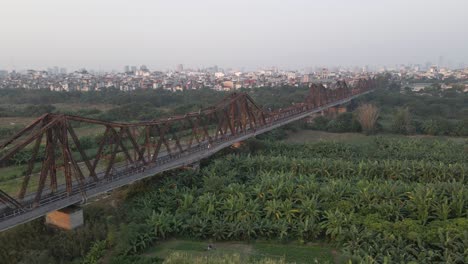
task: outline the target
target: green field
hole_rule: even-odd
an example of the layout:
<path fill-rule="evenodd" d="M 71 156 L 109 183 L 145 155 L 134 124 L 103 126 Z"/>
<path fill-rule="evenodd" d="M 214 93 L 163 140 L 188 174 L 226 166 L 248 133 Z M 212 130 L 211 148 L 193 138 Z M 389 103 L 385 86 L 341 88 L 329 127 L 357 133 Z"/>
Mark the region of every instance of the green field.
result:
<path fill-rule="evenodd" d="M 284 142 L 289 143 L 310 143 L 322 141 L 350 142 L 352 141 L 357 142 L 361 142 L 365 143 L 369 138 L 375 138 L 376 136 L 367 136 L 360 133 L 334 133 L 315 130 L 307 130 L 303 129 L 295 132 L 290 131 L 287 136 Z M 391 134 L 386 134 L 385 137 L 388 138 L 414 139 L 437 140 L 445 140 L 455 142 L 462 144 L 468 141 L 468 137 L 456 137 L 442 136 L 420 135 L 412 135 L 408 136 Z M 376 135 L 381 136 L 383 135 Z"/>
<path fill-rule="evenodd" d="M 319 263 L 339 263 L 334 261 L 340 260 L 335 250 L 329 246 L 320 244 L 302 245 L 291 243 L 284 244 L 280 243 L 266 242 L 258 241 L 249 243 L 243 242 L 220 242 L 200 241 L 180 240 L 175 238 L 170 240 L 158 243 L 142 254 L 145 256 L 165 259 L 175 253 L 187 254 L 193 257 L 207 257 L 231 255 L 239 255 L 243 263 L 247 263 L 251 261 L 257 261 L 266 258 L 276 260 L 283 260 L 289 263 L 312 263 L 315 259 Z M 207 250 L 209 243 L 213 246 L 213 250 Z"/>
<path fill-rule="evenodd" d="M 228 149 L 203 162 L 200 171 L 175 170 L 125 187 L 114 192 L 112 196 L 86 206 L 85 215 L 87 225 L 73 232 L 60 233 L 44 230 L 40 221 L 19 227 L 0 236 L 1 258 L 21 260 L 31 256 L 27 253 L 10 250 L 15 247 L 37 248 L 41 254 L 60 260 L 68 251 L 65 263 L 84 256 L 96 256 L 104 263 L 203 263 L 316 263 L 347 263 L 346 255 L 352 256 L 354 263 L 372 260 L 368 263 L 417 261 L 421 263 L 448 262 L 453 258 L 462 258 L 466 242 L 463 238 L 468 226 L 467 218 L 468 206 L 466 138 L 412 137 L 387 135 L 363 136 L 356 134 L 337 134 L 309 131 L 300 131 L 281 141 L 251 139 L 238 149 Z M 104 241 L 105 247 L 96 250 L 90 249 L 94 241 Z M 214 250 L 205 250 L 210 242 L 214 245 Z M 434 252 L 429 255 L 418 254 L 414 252 Z M 298 142 L 297 135 L 301 135 L 303 143 Z"/>

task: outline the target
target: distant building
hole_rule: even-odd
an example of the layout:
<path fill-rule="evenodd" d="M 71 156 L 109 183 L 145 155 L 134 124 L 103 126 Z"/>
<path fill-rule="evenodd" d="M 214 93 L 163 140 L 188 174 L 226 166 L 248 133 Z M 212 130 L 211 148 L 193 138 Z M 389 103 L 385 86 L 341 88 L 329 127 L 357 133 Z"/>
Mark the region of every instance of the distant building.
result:
<path fill-rule="evenodd" d="M 304 74 L 302 78 L 302 82 L 304 83 L 308 83 L 312 81 L 313 77 L 312 74 Z"/>
<path fill-rule="evenodd" d="M 329 70 L 326 68 L 322 68 L 320 73 L 319 75 L 320 79 L 327 79 L 329 74 Z"/>
<path fill-rule="evenodd" d="M 8 71 L 4 70 L 0 70 L 0 78 L 4 78 L 8 76 Z"/>
<path fill-rule="evenodd" d="M 426 88 L 427 87 L 431 86 L 431 83 L 414 83 L 409 86 L 411 90 L 417 92 L 422 90 Z"/>
<path fill-rule="evenodd" d="M 234 83 L 231 81 L 226 81 L 222 83 L 222 85 L 225 91 L 226 90 L 231 90 L 235 89 Z"/>
<path fill-rule="evenodd" d="M 125 73 L 130 72 L 130 67 L 131 66 L 127 65 L 125 66 L 124 67 L 124 71 Z"/>
<path fill-rule="evenodd" d="M 59 67 L 55 66 L 51 68 L 48 68 L 47 71 L 50 76 L 51 75 L 56 75 L 60 74 L 60 70 Z"/>
<path fill-rule="evenodd" d="M 176 68 L 177 73 L 178 72 L 182 72 L 184 68 L 183 69 L 183 64 L 178 64 Z"/>
<path fill-rule="evenodd" d="M 439 71 L 438 67 L 436 66 L 432 66 L 431 68 L 430 66 L 429 72 L 432 73 L 438 73 Z"/>

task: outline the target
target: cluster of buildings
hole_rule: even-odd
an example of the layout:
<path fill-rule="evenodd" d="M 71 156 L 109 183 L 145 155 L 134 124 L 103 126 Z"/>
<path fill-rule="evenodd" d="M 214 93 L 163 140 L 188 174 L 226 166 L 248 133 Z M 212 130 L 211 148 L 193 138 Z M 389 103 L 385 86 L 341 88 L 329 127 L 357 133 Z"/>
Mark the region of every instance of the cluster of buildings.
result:
<path fill-rule="evenodd" d="M 342 67 L 326 68 L 317 68 L 298 71 L 286 71 L 272 68 L 253 71 L 225 70 L 215 66 L 199 70 L 186 69 L 180 64 L 174 70 L 162 71 L 152 71 L 144 65 L 140 66 L 125 66 L 122 72 L 97 72 L 81 70 L 68 73 L 65 68 L 54 67 L 46 70 L 29 70 L 22 72 L 10 71 L 0 71 L 0 89 L 12 88 L 33 89 L 46 89 L 54 91 L 95 91 L 109 88 L 118 89 L 122 91 L 130 91 L 143 89 L 163 89 L 173 91 L 208 88 L 220 91 L 228 91 L 242 88 L 290 86 L 306 85 L 316 82 L 329 83 L 338 79 L 352 82 L 360 78 L 366 78 L 380 72 L 390 73 L 404 84 L 424 83 L 429 80 L 452 80 L 464 82 L 468 80 L 468 68 L 456 70 L 434 66 L 421 67 L 417 65 L 400 65 L 393 68 L 380 68 L 370 72 L 369 67 L 362 67 L 346 68 Z"/>
<path fill-rule="evenodd" d="M 385 69 L 385 71 L 390 73 L 400 80 L 403 88 L 409 88 L 413 91 L 417 92 L 429 87 L 434 87 L 434 84 L 438 84 L 438 87 L 443 90 L 450 89 L 456 87 L 462 88 L 464 92 L 468 92 L 468 68 L 451 69 L 447 67 L 441 67 L 433 65 L 427 65 L 426 67 L 422 67 L 419 65 L 400 65 L 402 66 L 391 69 Z"/>
<path fill-rule="evenodd" d="M 133 66 L 125 66 L 123 72 L 99 73 L 83 70 L 67 73 L 66 69 L 52 68 L 46 71 L 28 70 L 24 72 L 10 72 L 0 71 L 0 89 L 11 88 L 34 89 L 48 89 L 54 91 L 89 91 L 113 88 L 125 91 L 130 91 L 142 89 L 164 89 L 173 91 L 206 88 L 222 91 L 236 90 L 242 88 L 265 87 L 274 87 L 286 85 L 297 86 L 314 82 L 332 82 L 337 79 L 351 80 L 368 77 L 369 73 L 361 70 L 338 69 L 332 70 L 325 68 L 320 68 L 315 71 L 282 71 L 275 68 L 253 71 L 222 70 L 216 66 L 200 70 L 183 69 L 183 65 L 178 65 L 176 69 L 171 71 L 151 71 L 144 65 L 139 67 Z"/>
<path fill-rule="evenodd" d="M 398 76 L 405 80 L 421 81 L 428 80 L 438 80 L 442 81 L 451 80 L 468 80 L 468 68 L 451 69 L 447 67 L 442 67 L 434 65 L 423 67 L 419 65 L 400 65 L 399 67 L 391 68 L 384 68 L 379 70 L 382 72 L 384 71 L 393 73 Z"/>

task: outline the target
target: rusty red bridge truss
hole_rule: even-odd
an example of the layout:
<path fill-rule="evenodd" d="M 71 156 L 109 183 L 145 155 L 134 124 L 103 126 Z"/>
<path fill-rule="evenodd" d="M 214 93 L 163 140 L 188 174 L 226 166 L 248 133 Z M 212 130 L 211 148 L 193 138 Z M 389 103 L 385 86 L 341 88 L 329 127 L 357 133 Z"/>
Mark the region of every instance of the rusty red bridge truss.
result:
<path fill-rule="evenodd" d="M 320 84 L 313 84 L 305 101 L 277 111 L 266 111 L 257 105 L 247 93 L 233 93 L 214 106 L 195 112 L 163 119 L 134 123 L 110 122 L 70 115 L 56 114 L 45 114 L 0 145 L 0 166 L 21 168 L 21 176 L 0 183 L 0 230 L 4 230 L 39 217 L 53 211 L 84 201 L 88 198 L 164 171 L 193 164 L 232 144 L 255 136 L 329 108 L 343 104 L 374 89 L 375 83 L 374 79 L 361 79 L 350 88 L 343 80 L 327 88 Z M 80 136 L 78 131 L 87 131 L 87 136 Z"/>

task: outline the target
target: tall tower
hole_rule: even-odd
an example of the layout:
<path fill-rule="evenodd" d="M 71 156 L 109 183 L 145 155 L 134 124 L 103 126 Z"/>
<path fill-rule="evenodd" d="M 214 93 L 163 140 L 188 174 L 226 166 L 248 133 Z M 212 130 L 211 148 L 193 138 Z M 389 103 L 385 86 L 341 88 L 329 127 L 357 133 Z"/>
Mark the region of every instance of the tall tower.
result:
<path fill-rule="evenodd" d="M 183 70 L 183 64 L 178 64 L 176 68 L 177 73 L 178 72 L 182 72 Z"/>
<path fill-rule="evenodd" d="M 444 58 L 442 55 L 440 57 L 439 55 L 438 64 L 437 66 L 440 68 L 444 66 Z"/>

